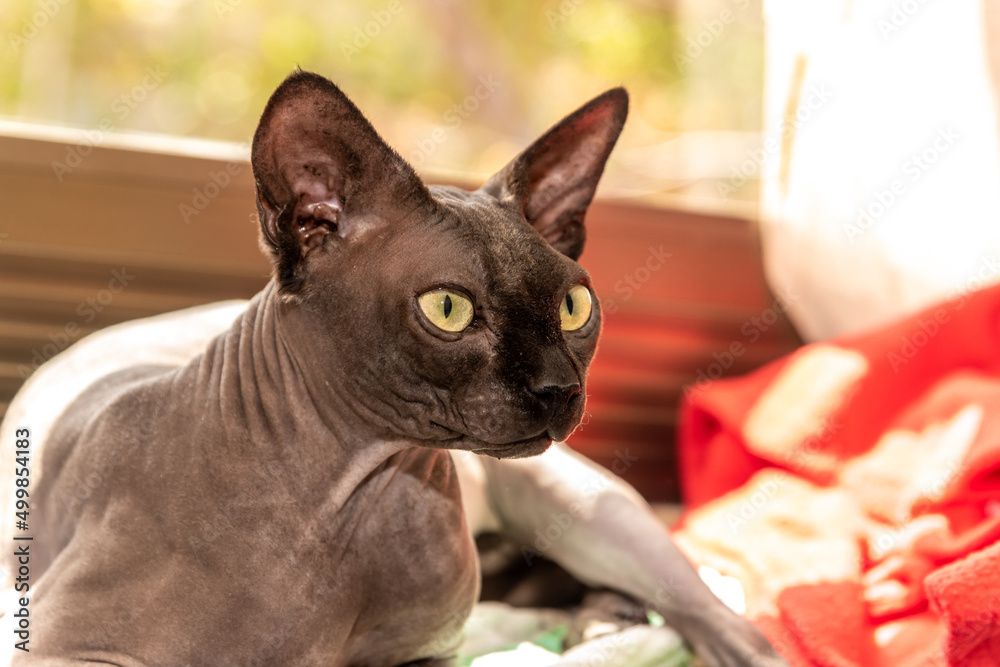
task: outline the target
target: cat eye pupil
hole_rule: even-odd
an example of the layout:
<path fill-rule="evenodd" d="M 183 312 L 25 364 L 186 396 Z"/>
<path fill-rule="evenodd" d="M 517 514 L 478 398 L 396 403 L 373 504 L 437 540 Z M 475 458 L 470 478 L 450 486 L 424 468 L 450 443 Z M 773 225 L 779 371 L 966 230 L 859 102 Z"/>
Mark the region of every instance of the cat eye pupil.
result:
<path fill-rule="evenodd" d="M 443 313 L 446 319 L 449 317 L 452 311 L 452 301 L 450 296 L 446 295 L 443 302 Z"/>
<path fill-rule="evenodd" d="M 567 291 L 560 307 L 561 326 L 564 331 L 575 331 L 580 329 L 589 321 L 592 311 L 593 303 L 589 289 L 582 284 L 576 284 Z"/>

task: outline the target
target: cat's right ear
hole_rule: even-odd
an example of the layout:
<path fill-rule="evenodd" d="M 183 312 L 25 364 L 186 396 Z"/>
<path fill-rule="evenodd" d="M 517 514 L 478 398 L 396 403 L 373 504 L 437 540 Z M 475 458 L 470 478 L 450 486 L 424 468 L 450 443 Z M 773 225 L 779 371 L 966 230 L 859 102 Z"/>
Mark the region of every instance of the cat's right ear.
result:
<path fill-rule="evenodd" d="M 357 107 L 330 80 L 313 73 L 296 71 L 280 84 L 267 103 L 254 136 L 251 161 L 256 184 L 258 212 L 264 240 L 273 257 L 279 287 L 287 293 L 298 291 L 304 281 L 306 256 L 328 243 L 349 240 L 391 214 L 390 207 L 411 211 L 431 201 L 425 186 L 410 166 L 384 142 Z"/>

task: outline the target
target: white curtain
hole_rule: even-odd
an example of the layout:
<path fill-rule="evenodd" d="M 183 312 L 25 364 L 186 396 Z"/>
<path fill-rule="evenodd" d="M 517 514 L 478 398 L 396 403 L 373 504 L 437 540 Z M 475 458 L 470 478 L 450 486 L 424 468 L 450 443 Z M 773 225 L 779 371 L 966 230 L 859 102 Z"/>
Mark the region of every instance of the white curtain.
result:
<path fill-rule="evenodd" d="M 807 340 L 819 340 L 877 325 L 943 299 L 1000 280 L 1000 157 L 998 153 L 996 92 L 988 35 L 999 10 L 968 0 L 764 0 L 767 48 L 765 88 L 765 161 L 762 171 L 761 220 L 766 270 L 773 289 L 789 296 L 789 315 Z"/>

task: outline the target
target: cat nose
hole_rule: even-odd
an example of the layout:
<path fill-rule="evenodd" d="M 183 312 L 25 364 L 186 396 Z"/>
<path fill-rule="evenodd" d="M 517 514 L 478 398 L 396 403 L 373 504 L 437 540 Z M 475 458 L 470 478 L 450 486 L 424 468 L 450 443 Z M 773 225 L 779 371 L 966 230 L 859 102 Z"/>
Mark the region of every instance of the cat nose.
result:
<path fill-rule="evenodd" d="M 578 375 L 568 359 L 560 359 L 558 363 L 548 363 L 541 373 L 529 383 L 529 390 L 543 402 L 548 408 L 557 410 L 566 406 L 573 397 L 580 393 L 581 387 Z"/>
<path fill-rule="evenodd" d="M 579 382 L 573 382 L 562 384 L 547 384 L 531 388 L 532 393 L 539 397 L 548 407 L 558 409 L 563 407 L 569 403 L 572 398 L 580 393 L 581 389 Z"/>
<path fill-rule="evenodd" d="M 537 371 L 529 378 L 527 389 L 536 397 L 552 418 L 560 414 L 581 391 L 580 377 L 567 352 L 556 346 L 549 346 L 539 352 Z"/>

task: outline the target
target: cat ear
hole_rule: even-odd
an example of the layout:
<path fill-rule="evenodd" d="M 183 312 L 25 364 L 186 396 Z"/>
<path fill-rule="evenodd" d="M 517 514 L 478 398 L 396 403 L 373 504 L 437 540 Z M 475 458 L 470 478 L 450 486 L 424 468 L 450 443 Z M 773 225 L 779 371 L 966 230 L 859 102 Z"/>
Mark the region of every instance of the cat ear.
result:
<path fill-rule="evenodd" d="M 488 181 L 481 189 L 501 200 L 513 201 L 520 206 L 527 221 L 556 249 L 575 260 L 582 254 L 585 238 L 584 218 L 608 158 L 622 130 L 628 111 L 628 93 L 621 87 L 610 90 L 595 98 L 559 122 Z"/>
<path fill-rule="evenodd" d="M 264 240 L 274 258 L 279 286 L 293 292 L 302 284 L 305 255 L 328 241 L 328 237 L 347 239 L 388 216 L 390 206 L 409 211 L 430 200 L 425 186 L 408 164 L 384 142 L 356 106 L 330 80 L 311 72 L 295 71 L 275 90 L 266 106 L 253 139 L 251 161 L 257 189 L 258 211 Z"/>

